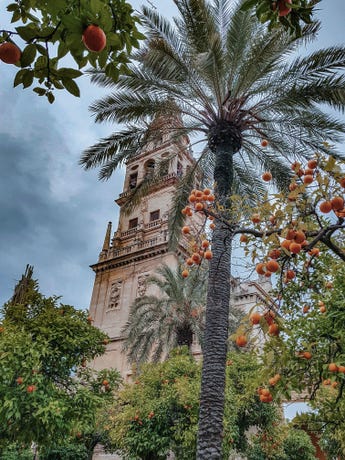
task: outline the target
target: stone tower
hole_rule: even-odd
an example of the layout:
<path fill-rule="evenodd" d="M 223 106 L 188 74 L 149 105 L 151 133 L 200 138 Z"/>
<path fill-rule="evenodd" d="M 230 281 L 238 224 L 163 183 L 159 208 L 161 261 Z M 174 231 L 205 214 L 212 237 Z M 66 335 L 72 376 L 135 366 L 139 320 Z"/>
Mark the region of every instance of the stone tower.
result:
<path fill-rule="evenodd" d="M 108 224 L 103 246 L 98 262 L 91 266 L 95 273 L 95 279 L 90 307 L 90 316 L 95 320 L 93 324 L 108 334 L 110 338 L 106 353 L 94 361 L 94 368 L 99 369 L 113 367 L 117 368 L 126 380 L 131 376 L 130 366 L 121 350 L 123 340 L 121 331 L 127 321 L 130 306 L 136 298 L 145 294 L 145 279 L 155 271 L 160 264 L 165 263 L 172 267 L 178 265 L 178 253 L 184 253 L 182 245 L 176 253 L 168 251 L 168 217 L 174 192 L 179 180 L 194 163 L 188 137 L 184 135 L 176 139 L 171 128 L 182 126 L 178 117 L 164 118 L 157 117 L 151 124 L 144 144 L 136 156 L 127 162 L 123 191 L 115 201 L 121 207 L 118 226 L 112 237 L 111 223 Z M 150 188 L 148 194 L 132 212 L 125 214 L 123 207 L 146 176 L 153 174 L 158 164 L 164 159 L 170 159 L 166 172 L 163 178 Z"/>

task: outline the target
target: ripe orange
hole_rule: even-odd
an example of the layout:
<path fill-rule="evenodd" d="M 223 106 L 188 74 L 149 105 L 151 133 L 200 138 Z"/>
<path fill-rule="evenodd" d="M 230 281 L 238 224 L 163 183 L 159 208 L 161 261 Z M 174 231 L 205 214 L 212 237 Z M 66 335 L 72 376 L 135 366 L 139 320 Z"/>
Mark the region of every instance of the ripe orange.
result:
<path fill-rule="evenodd" d="M 344 188 L 345 188 L 345 177 L 343 178 L 341 178 L 339 182 L 340 185 Z"/>
<path fill-rule="evenodd" d="M 259 214 L 255 213 L 257 214 L 253 214 L 251 218 L 252 222 L 255 223 L 260 223 L 261 219 Z"/>
<path fill-rule="evenodd" d="M 247 340 L 246 336 L 242 335 L 241 335 L 236 338 L 236 344 L 238 347 L 242 347 L 246 346 L 247 342 Z"/>
<path fill-rule="evenodd" d="M 288 240 L 286 239 L 281 242 L 281 247 L 289 251 L 290 250 L 289 247 L 290 249 L 291 240 Z"/>
<path fill-rule="evenodd" d="M 203 240 L 201 244 L 202 247 L 204 248 L 208 248 L 210 243 L 209 242 L 208 240 Z"/>
<path fill-rule="evenodd" d="M 297 171 L 301 168 L 301 164 L 298 162 L 296 161 L 291 164 L 291 168 L 293 171 Z"/>
<path fill-rule="evenodd" d="M 286 236 L 286 239 L 289 240 L 293 240 L 295 237 L 297 232 L 293 229 L 288 229 Z"/>
<path fill-rule="evenodd" d="M 276 223 L 276 217 L 273 215 L 272 214 L 269 218 L 270 223 L 273 225 L 277 224 Z"/>
<path fill-rule="evenodd" d="M 339 211 L 343 209 L 344 207 L 344 200 L 343 198 L 338 196 L 339 197 L 334 197 L 331 199 L 331 203 L 333 210 Z"/>
<path fill-rule="evenodd" d="M 269 172 L 264 172 L 262 176 L 263 181 L 270 182 L 268 181 L 272 180 L 272 174 Z"/>
<path fill-rule="evenodd" d="M 261 315 L 259 312 L 253 312 L 250 316 L 250 320 L 253 325 L 256 325 L 260 323 Z"/>
<path fill-rule="evenodd" d="M 279 265 L 277 261 L 273 259 L 270 259 L 266 264 L 266 266 L 267 270 L 273 273 L 277 272 L 279 269 Z"/>
<path fill-rule="evenodd" d="M 314 170 L 309 168 L 305 169 L 305 175 L 312 175 L 313 177 L 314 173 Z"/>
<path fill-rule="evenodd" d="M 207 250 L 206 252 L 205 250 L 204 257 L 204 258 L 208 260 L 212 259 L 213 255 L 211 250 Z"/>
<path fill-rule="evenodd" d="M 203 196 L 203 192 L 199 190 L 196 190 L 195 193 L 195 195 L 197 199 L 201 199 Z"/>
<path fill-rule="evenodd" d="M 200 253 L 196 253 L 196 252 L 192 254 L 192 257 L 191 257 L 194 263 L 199 264 L 201 260 L 201 258 L 199 254 Z"/>
<path fill-rule="evenodd" d="M 94 52 L 101 52 L 105 48 L 106 44 L 106 36 L 103 30 L 99 27 L 97 25 L 91 24 L 84 31 L 82 36 L 82 40 L 85 46 L 89 51 Z"/>
<path fill-rule="evenodd" d="M 290 252 L 294 254 L 298 254 L 301 250 L 301 245 L 295 242 L 292 242 L 289 247 Z"/>
<path fill-rule="evenodd" d="M 264 138 L 261 142 L 261 146 L 263 147 L 267 147 L 268 145 L 268 141 L 265 139 Z"/>
<path fill-rule="evenodd" d="M 182 272 L 182 276 L 183 278 L 187 278 L 189 274 L 189 271 L 186 269 L 185 268 Z"/>
<path fill-rule="evenodd" d="M 36 386 L 34 385 L 28 385 L 26 389 L 27 392 L 30 393 L 34 393 L 32 392 L 36 391 Z"/>
<path fill-rule="evenodd" d="M 315 159 L 311 159 L 313 160 L 309 160 L 307 164 L 308 166 L 308 168 L 313 169 L 315 169 L 317 166 L 317 160 Z"/>
<path fill-rule="evenodd" d="M 21 56 L 21 52 L 19 48 L 14 44 L 10 42 L 5 42 L 0 45 L 0 60 L 7 64 L 14 64 L 18 62 L 20 60 Z"/>
<path fill-rule="evenodd" d="M 328 367 L 329 371 L 332 372 L 338 372 L 338 367 L 336 363 L 330 363 Z"/>
<path fill-rule="evenodd" d="M 192 193 L 192 195 L 191 193 L 188 199 L 190 203 L 194 203 L 197 199 L 195 195 L 195 194 Z"/>
<path fill-rule="evenodd" d="M 329 282 L 326 282 L 325 287 L 328 289 L 332 289 L 333 287 L 333 283 L 331 281 L 327 281 Z"/>
<path fill-rule="evenodd" d="M 305 241 L 306 237 L 305 233 L 302 231 L 300 230 L 296 232 L 294 239 L 296 242 L 297 243 L 301 244 L 302 243 Z"/>
<path fill-rule="evenodd" d="M 291 184 L 290 182 L 289 189 L 291 192 L 297 189 L 298 186 L 296 182 L 292 182 Z"/>
<path fill-rule="evenodd" d="M 327 379 L 323 380 L 323 385 L 326 386 L 330 385 L 331 384 L 331 380 L 330 379 Z"/>
<path fill-rule="evenodd" d="M 278 249 L 274 249 L 272 250 L 268 253 L 268 257 L 270 257 L 272 259 L 278 259 L 280 257 L 281 253 L 282 252 Z"/>
<path fill-rule="evenodd" d="M 186 226 L 182 227 L 182 233 L 185 234 L 189 234 L 190 232 L 190 228 L 189 226 Z"/>
<path fill-rule="evenodd" d="M 192 266 L 194 262 L 193 261 L 191 258 L 189 258 L 186 260 L 186 264 L 189 266 Z"/>
<path fill-rule="evenodd" d="M 278 8 L 278 15 L 281 17 L 283 17 L 287 15 L 291 12 L 291 8 L 286 4 L 291 4 L 292 2 L 292 0 L 278 0 L 277 4 Z"/>
<path fill-rule="evenodd" d="M 154 413 L 155 412 L 151 411 L 148 416 L 149 419 L 150 417 L 150 419 L 154 417 Z"/>
<path fill-rule="evenodd" d="M 320 203 L 319 208 L 322 213 L 329 213 L 332 209 L 332 203 L 329 201 L 324 201 Z"/>
<path fill-rule="evenodd" d="M 338 386 L 338 382 L 337 381 L 333 381 L 331 385 L 333 387 L 331 388 L 336 388 Z"/>
<path fill-rule="evenodd" d="M 287 270 L 286 274 L 286 278 L 289 280 L 290 280 L 294 279 L 296 274 L 295 273 L 294 271 L 290 269 L 291 270 Z"/>
<path fill-rule="evenodd" d="M 308 253 L 309 255 L 314 256 L 318 256 L 320 252 L 319 248 L 315 247 L 311 249 Z"/>
<path fill-rule="evenodd" d="M 308 312 L 310 308 L 310 306 L 306 305 L 304 305 L 303 309 L 303 313 L 308 313 Z"/>
<path fill-rule="evenodd" d="M 245 243 L 248 242 L 248 238 L 247 235 L 243 234 L 240 236 L 240 241 L 241 243 Z"/>
<path fill-rule="evenodd" d="M 210 229 L 214 230 L 216 226 L 215 225 L 213 222 L 210 224 Z"/>
<path fill-rule="evenodd" d="M 109 385 L 109 381 L 105 379 L 105 380 L 102 381 L 102 385 L 105 386 Z"/>
<path fill-rule="evenodd" d="M 320 306 L 319 310 L 320 310 L 321 313 L 325 313 L 326 311 L 326 307 L 324 306 Z"/>
<path fill-rule="evenodd" d="M 304 184 L 311 184 L 313 181 L 314 180 L 312 175 L 305 175 L 303 179 Z"/>
<path fill-rule="evenodd" d="M 264 263 L 258 263 L 256 266 L 256 272 L 260 275 L 264 275 L 266 271 L 266 264 Z"/>
<path fill-rule="evenodd" d="M 210 195 L 211 194 L 211 190 L 209 188 L 205 188 L 203 192 L 204 195 Z"/>
<path fill-rule="evenodd" d="M 204 207 L 204 206 L 201 202 L 197 202 L 199 203 L 196 203 L 195 208 L 196 211 L 202 211 Z"/>
<path fill-rule="evenodd" d="M 20 375 L 16 380 L 16 383 L 19 385 L 23 384 L 23 379 Z"/>
<path fill-rule="evenodd" d="M 280 331 L 279 332 L 279 327 L 276 323 L 272 323 L 269 327 L 268 331 L 270 335 L 277 336 L 278 336 Z"/>
<path fill-rule="evenodd" d="M 209 194 L 211 195 L 208 195 L 208 201 L 213 202 L 215 200 L 215 196 L 213 194 Z"/>
<path fill-rule="evenodd" d="M 345 366 L 340 365 L 338 368 L 338 372 L 343 373 L 345 373 Z"/>
<path fill-rule="evenodd" d="M 309 359 L 308 360 L 312 358 L 312 354 L 308 351 L 306 351 L 302 353 L 302 355 L 305 359 Z"/>

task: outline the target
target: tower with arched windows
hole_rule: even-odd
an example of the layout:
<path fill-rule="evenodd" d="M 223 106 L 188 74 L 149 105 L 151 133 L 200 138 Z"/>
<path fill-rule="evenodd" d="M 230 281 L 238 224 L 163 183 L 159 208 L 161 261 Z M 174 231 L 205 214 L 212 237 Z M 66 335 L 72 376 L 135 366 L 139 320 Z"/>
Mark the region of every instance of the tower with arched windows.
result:
<path fill-rule="evenodd" d="M 178 265 L 178 252 L 183 252 L 182 245 L 177 252 L 168 252 L 168 217 L 174 192 L 180 178 L 194 163 L 190 148 L 188 136 L 172 136 L 171 124 L 180 123 L 178 118 L 156 118 L 151 125 L 153 136 L 149 135 L 137 155 L 127 162 L 123 191 L 115 201 L 121 207 L 118 225 L 113 234 L 111 222 L 108 225 L 103 246 L 97 263 L 91 266 L 95 273 L 95 279 L 90 308 L 90 314 L 94 321 L 94 325 L 106 332 L 111 337 L 105 355 L 97 359 L 94 364 L 97 369 L 112 367 L 117 368 L 125 378 L 131 374 L 130 366 L 121 350 L 123 341 L 122 330 L 128 318 L 129 308 L 135 298 L 145 294 L 145 280 L 160 264 L 165 263 L 172 267 Z M 140 204 L 129 213 L 125 213 L 124 206 L 147 177 L 151 177 L 157 167 L 162 167 L 163 162 L 165 170 L 160 180 L 149 187 L 149 193 L 140 200 Z"/>

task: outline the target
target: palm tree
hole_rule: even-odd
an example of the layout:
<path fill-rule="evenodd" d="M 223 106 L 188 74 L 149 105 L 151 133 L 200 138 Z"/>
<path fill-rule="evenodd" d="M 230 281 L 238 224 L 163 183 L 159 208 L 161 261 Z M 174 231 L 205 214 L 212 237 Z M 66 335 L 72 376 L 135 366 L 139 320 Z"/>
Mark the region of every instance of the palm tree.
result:
<path fill-rule="evenodd" d="M 292 57 L 297 47 L 315 38 L 319 24 L 306 25 L 302 37 L 296 38 L 280 29 L 269 31 L 248 11 L 241 11 L 241 1 L 227 0 L 174 0 L 180 14 L 171 24 L 155 10 L 144 7 L 141 20 L 148 38 L 146 44 L 136 56 L 137 65 L 133 66 L 131 75 L 121 77 L 116 85 L 101 72 L 96 72 L 92 78 L 97 84 L 114 89 L 112 94 L 92 104 L 91 111 L 95 114 L 97 122 L 110 121 L 127 124 L 125 129 L 101 141 L 84 152 L 81 163 L 86 169 L 101 166 L 100 178 L 106 179 L 126 159 L 136 155 L 145 140 L 148 122 L 157 114 L 181 113 L 184 127 L 171 128 L 175 136 L 197 134 L 205 141 L 198 162 L 213 175 L 217 203 L 229 209 L 224 217 L 231 219 L 228 197 L 235 192 L 243 195 L 250 192 L 259 194 L 262 189 L 261 174 L 263 170 L 271 171 L 277 185 L 283 187 L 290 160 L 310 157 L 315 150 L 326 151 L 323 141 L 338 142 L 345 131 L 345 125 L 334 116 L 324 112 L 323 105 L 342 111 L 345 105 L 345 77 L 338 72 L 345 67 L 345 48 L 340 46 L 316 51 L 305 57 Z M 213 258 L 210 263 L 203 356 L 203 367 L 198 442 L 198 459 L 221 459 L 226 354 L 227 349 L 230 286 L 231 236 L 228 229 L 219 224 L 214 232 L 212 243 Z M 177 208 L 185 205 L 190 177 L 186 175 L 181 182 L 176 197 Z M 269 140 L 269 147 L 262 148 L 260 142 L 263 138 Z"/>
<path fill-rule="evenodd" d="M 137 298 L 131 306 L 127 323 L 124 327 L 122 332 L 125 337 L 124 348 L 130 362 L 142 363 L 151 359 L 157 361 L 164 357 L 176 346 L 186 346 L 191 349 L 194 334 L 201 345 L 204 326 L 204 317 L 206 298 L 206 273 L 201 270 L 193 272 L 187 279 L 183 279 L 180 268 L 174 270 L 166 265 L 162 265 L 155 274 L 147 279 L 146 284 L 159 291 L 158 295 L 147 295 Z"/>

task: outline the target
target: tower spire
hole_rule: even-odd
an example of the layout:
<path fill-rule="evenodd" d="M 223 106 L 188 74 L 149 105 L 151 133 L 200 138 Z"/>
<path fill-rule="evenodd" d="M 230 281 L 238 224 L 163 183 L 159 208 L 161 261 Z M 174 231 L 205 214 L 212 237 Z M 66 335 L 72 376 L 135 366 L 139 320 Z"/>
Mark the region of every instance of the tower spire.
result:
<path fill-rule="evenodd" d="M 106 258 L 108 251 L 110 248 L 110 243 L 112 227 L 112 222 L 108 222 L 108 224 L 106 232 L 102 249 L 99 259 L 102 260 L 100 259 Z"/>

